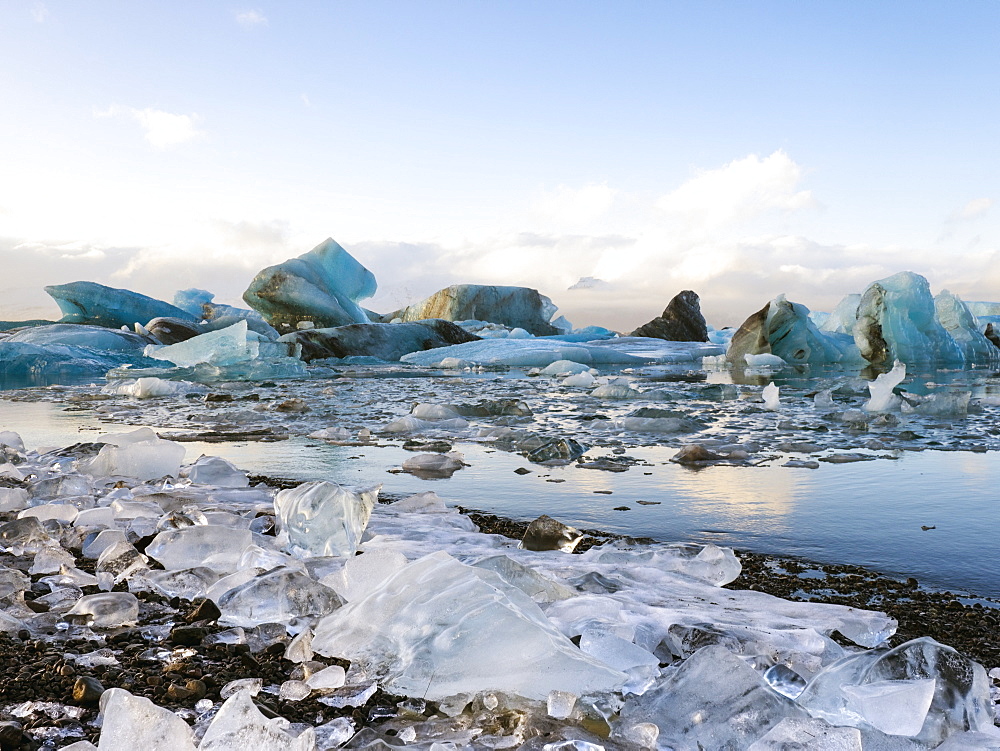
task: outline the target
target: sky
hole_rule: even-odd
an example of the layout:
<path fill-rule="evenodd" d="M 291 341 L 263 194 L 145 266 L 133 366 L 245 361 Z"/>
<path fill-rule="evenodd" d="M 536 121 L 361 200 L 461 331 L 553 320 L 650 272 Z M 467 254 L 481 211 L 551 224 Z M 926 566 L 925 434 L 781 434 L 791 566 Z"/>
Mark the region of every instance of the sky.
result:
<path fill-rule="evenodd" d="M 711 325 L 736 325 L 779 293 L 820 311 L 884 276 L 910 269 L 967 300 L 1000 300 L 1000 2 L 660 2 L 367 0 L 336 2 L 144 2 L 8 0 L 0 12 L 0 321 L 60 316 L 43 285 L 89 280 L 171 301 L 176 290 L 198 286 L 235 305 L 258 270 L 304 253 L 331 236 L 374 273 L 380 289 L 364 306 L 384 314 L 459 282 L 537 287 L 572 323 L 628 331 L 658 315 L 677 291 L 694 289 Z"/>

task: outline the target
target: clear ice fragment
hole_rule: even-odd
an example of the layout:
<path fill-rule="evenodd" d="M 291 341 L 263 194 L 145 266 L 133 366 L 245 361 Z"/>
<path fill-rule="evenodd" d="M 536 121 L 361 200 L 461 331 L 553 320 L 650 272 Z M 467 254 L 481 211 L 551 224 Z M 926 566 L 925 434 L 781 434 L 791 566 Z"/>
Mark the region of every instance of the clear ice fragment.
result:
<path fill-rule="evenodd" d="M 334 483 L 321 481 L 305 483 L 293 489 L 282 490 L 275 496 L 274 505 L 279 526 L 292 548 L 310 556 L 349 556 L 355 553 L 377 499 L 381 484 L 355 492 Z"/>
<path fill-rule="evenodd" d="M 124 592 L 103 592 L 97 594 L 85 595 L 67 612 L 66 616 L 77 616 L 88 626 L 92 628 L 115 628 L 128 624 L 137 623 L 139 611 L 138 599 L 133 594 Z"/>
<path fill-rule="evenodd" d="M 101 696 L 100 705 L 103 719 L 98 747 L 101 751 L 122 751 L 126 749 L 149 751 L 195 751 L 196 746 L 193 732 L 186 722 L 172 712 L 156 705 L 150 700 L 140 696 L 135 696 L 122 688 L 110 688 Z"/>

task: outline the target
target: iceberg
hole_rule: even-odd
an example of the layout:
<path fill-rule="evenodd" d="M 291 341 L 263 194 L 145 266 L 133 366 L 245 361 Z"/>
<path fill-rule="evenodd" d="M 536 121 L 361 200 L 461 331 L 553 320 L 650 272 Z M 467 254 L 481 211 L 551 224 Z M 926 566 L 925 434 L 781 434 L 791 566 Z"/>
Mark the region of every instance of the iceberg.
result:
<path fill-rule="evenodd" d="M 86 323 L 112 328 L 131 327 L 136 323 L 144 324 L 157 317 L 174 317 L 186 320 L 193 320 L 193 316 L 171 304 L 127 290 L 108 287 L 94 282 L 79 281 L 67 284 L 47 286 L 43 289 L 53 298 L 63 313 L 62 323 Z"/>
<path fill-rule="evenodd" d="M 489 366 L 545 367 L 561 360 L 566 360 L 587 365 L 642 364 L 650 360 L 609 348 L 577 343 L 567 343 L 551 339 L 487 339 L 435 349 L 424 352 L 413 352 L 400 358 L 402 362 L 428 367 L 441 367 L 444 360 L 460 360 L 470 364 Z"/>
<path fill-rule="evenodd" d="M 808 308 L 801 304 L 788 301 L 784 295 L 779 295 L 745 321 L 731 338 L 726 354 L 727 361 L 738 366 L 743 366 L 748 357 L 767 354 L 779 357 L 789 364 L 826 363 L 862 363 L 858 349 L 848 335 L 822 332 L 811 319 Z"/>
<path fill-rule="evenodd" d="M 958 297 L 943 289 L 934 299 L 935 312 L 938 320 L 946 331 L 959 346 L 966 362 L 973 363 L 994 363 L 1000 360 L 1000 349 L 980 331 L 978 322 L 964 302 Z"/>
<path fill-rule="evenodd" d="M 465 565 L 440 551 L 416 560 L 391 576 L 365 598 L 350 602 L 321 620 L 316 628 L 312 649 L 321 654 L 355 661 L 378 678 L 388 692 L 435 701 L 459 695 L 498 690 L 542 701 L 555 689 L 578 695 L 617 688 L 626 676 L 582 652 L 554 627 L 527 594 L 507 585 L 493 572 Z"/>
<path fill-rule="evenodd" d="M 15 383 L 20 380 L 28 382 L 44 381 L 49 379 L 70 380 L 100 376 L 117 367 L 148 362 L 141 357 L 141 352 L 111 351 L 73 345 L 53 344 L 42 345 L 33 343 L 12 341 L 8 338 L 0 341 L 0 377 L 9 383 Z"/>
<path fill-rule="evenodd" d="M 907 364 L 961 363 L 966 361 L 962 349 L 937 318 L 935 304 L 926 278 L 912 272 L 902 272 L 872 283 L 863 293 L 857 311 L 854 339 L 863 357 L 871 363 L 880 364 L 899 360 Z"/>
<path fill-rule="evenodd" d="M 143 353 L 149 358 L 168 361 L 180 367 L 191 367 L 204 363 L 220 366 L 229 365 L 255 359 L 260 355 L 260 342 L 255 336 L 249 336 L 246 321 L 241 321 L 223 329 L 203 334 L 173 345 L 148 345 Z"/>
<path fill-rule="evenodd" d="M 671 299 L 661 315 L 632 331 L 628 336 L 658 338 L 673 341 L 694 341 L 705 342 L 709 341 L 706 321 L 700 310 L 700 297 L 692 290 L 683 290 Z"/>
<path fill-rule="evenodd" d="M 406 354 L 475 341 L 480 339 L 450 321 L 437 319 L 408 323 L 360 323 L 332 328 L 321 328 L 294 332 L 282 336 L 279 341 L 301 346 L 301 358 L 308 362 L 316 359 L 368 356 L 390 361 L 396 361 Z"/>
<path fill-rule="evenodd" d="M 310 321 L 319 327 L 333 327 L 355 323 L 368 323 L 369 317 L 357 302 L 375 295 L 377 285 L 374 275 L 343 248 L 332 239 L 328 239 L 309 252 L 260 271 L 243 294 L 243 298 L 250 307 L 262 314 L 266 321 L 276 328 L 295 328 L 300 321 Z"/>
<path fill-rule="evenodd" d="M 55 324 L 24 329 L 14 333 L 3 341 L 10 342 L 24 342 L 43 346 L 53 344 L 71 345 L 78 347 L 87 347 L 98 351 L 117 352 L 140 354 L 144 347 L 149 343 L 149 339 L 134 333 L 93 325 L 56 323 Z"/>
<path fill-rule="evenodd" d="M 391 321 L 396 319 L 405 322 L 437 318 L 452 321 L 480 320 L 500 324 L 512 328 L 520 328 L 536 336 L 557 335 L 561 331 L 549 323 L 557 309 L 549 299 L 536 290 L 527 287 L 460 284 L 441 289 L 425 300 L 384 316 L 384 320 Z"/>

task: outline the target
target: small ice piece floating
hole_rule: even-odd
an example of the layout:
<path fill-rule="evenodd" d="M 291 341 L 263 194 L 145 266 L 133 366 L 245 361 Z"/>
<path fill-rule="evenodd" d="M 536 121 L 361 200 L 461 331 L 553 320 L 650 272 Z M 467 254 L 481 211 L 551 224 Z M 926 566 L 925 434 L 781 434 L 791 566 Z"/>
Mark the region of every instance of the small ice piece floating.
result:
<path fill-rule="evenodd" d="M 438 318 L 450 321 L 464 321 L 475 319 L 500 324 L 512 328 L 520 328 L 535 336 L 556 335 L 561 332 L 549 322 L 557 309 L 550 299 L 529 287 L 459 284 L 440 290 L 424 300 L 384 316 L 385 321 L 397 319 L 404 322 Z"/>
<path fill-rule="evenodd" d="M 43 288 L 55 301 L 64 315 L 62 321 L 68 323 L 82 323 L 93 324 L 110 328 L 131 327 L 136 323 L 144 324 L 157 317 L 173 317 L 194 321 L 194 316 L 168 303 L 127 290 L 109 287 L 92 282 L 79 281 L 67 284 L 47 286 Z"/>
<path fill-rule="evenodd" d="M 350 603 L 319 621 L 313 642 L 315 652 L 359 662 L 380 678 L 380 684 L 393 693 L 434 700 L 486 691 L 503 691 L 543 701 L 553 689 L 578 694 L 612 690 L 625 680 L 625 676 L 579 650 L 550 623 L 530 598 L 489 571 L 464 565 L 441 551 L 412 562 L 363 599 Z"/>
<path fill-rule="evenodd" d="M 246 321 L 240 321 L 226 328 L 202 334 L 179 343 L 170 345 L 148 345 L 145 350 L 145 356 L 155 359 L 168 361 L 180 367 L 191 367 L 203 363 L 214 365 L 229 365 L 255 359 L 260 355 L 260 343 L 257 334 L 249 335 Z"/>
<path fill-rule="evenodd" d="M 456 471 L 468 465 L 463 461 L 463 455 L 459 452 L 454 451 L 444 454 L 419 454 L 405 460 L 402 465 L 402 470 L 417 476 L 430 479 L 451 477 Z"/>
<path fill-rule="evenodd" d="M 772 411 L 778 411 L 780 408 L 780 395 L 778 386 L 771 382 L 766 385 L 762 391 L 762 397 L 765 409 Z"/>
<path fill-rule="evenodd" d="M 320 328 L 370 322 L 369 317 L 359 305 L 359 301 L 373 296 L 378 288 L 374 275 L 333 239 L 329 238 L 309 252 L 260 271 L 243 294 L 244 301 L 263 315 L 269 324 L 279 330 L 293 328 L 301 321 L 310 321 Z"/>
<path fill-rule="evenodd" d="M 886 412 L 899 409 L 902 399 L 892 391 L 906 378 L 906 366 L 897 359 L 889 372 L 880 374 L 872 381 L 868 383 L 870 398 L 864 405 L 864 409 L 870 412 Z"/>
<path fill-rule="evenodd" d="M 356 552 L 381 488 L 381 484 L 355 492 L 334 483 L 321 481 L 305 483 L 295 488 L 280 491 L 275 497 L 274 506 L 281 535 L 292 549 L 306 556 L 351 556 Z"/>

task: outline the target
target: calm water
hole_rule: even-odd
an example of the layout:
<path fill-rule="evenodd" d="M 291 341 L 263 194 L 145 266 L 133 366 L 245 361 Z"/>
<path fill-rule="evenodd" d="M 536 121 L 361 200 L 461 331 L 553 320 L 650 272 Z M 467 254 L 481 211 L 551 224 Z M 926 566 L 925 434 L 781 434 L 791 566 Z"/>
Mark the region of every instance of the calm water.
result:
<path fill-rule="evenodd" d="M 324 479 L 354 486 L 382 482 L 385 492 L 397 494 L 433 490 L 451 503 L 526 520 L 545 513 L 574 525 L 660 539 L 706 541 L 763 552 L 799 556 L 826 563 L 853 563 L 900 576 L 915 576 L 925 585 L 1000 597 L 997 510 L 1000 505 L 1000 455 L 940 451 L 902 452 L 901 458 L 842 465 L 824 464 L 815 470 L 781 467 L 782 460 L 756 467 L 717 466 L 694 470 L 667 462 L 675 450 L 657 446 L 629 449 L 626 454 L 642 462 L 625 473 L 532 465 L 520 457 L 476 444 L 457 445 L 470 465 L 448 479 L 428 480 L 389 471 L 414 454 L 402 450 L 396 441 L 377 446 L 334 446 L 300 437 L 275 443 L 185 444 L 191 462 L 202 453 L 222 456 L 255 473 L 299 479 Z M 102 432 L 119 431 L 125 428 L 100 424 L 88 413 L 68 412 L 53 404 L 0 402 L 0 428 L 19 431 L 30 449 L 93 439 Z M 524 476 L 513 471 L 522 466 L 532 471 Z M 589 456 L 605 455 L 605 450 L 591 449 Z"/>

